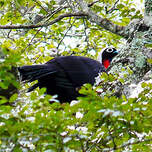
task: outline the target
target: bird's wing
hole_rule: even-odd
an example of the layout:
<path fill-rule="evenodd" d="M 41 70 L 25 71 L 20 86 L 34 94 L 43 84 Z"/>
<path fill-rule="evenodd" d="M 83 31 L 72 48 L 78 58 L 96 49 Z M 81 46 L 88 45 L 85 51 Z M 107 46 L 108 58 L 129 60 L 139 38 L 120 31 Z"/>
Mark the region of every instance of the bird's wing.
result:
<path fill-rule="evenodd" d="M 71 87 L 71 89 L 75 87 L 73 84 L 73 82 L 68 78 L 67 74 L 63 71 L 61 72 L 59 72 L 57 73 L 55 79 L 57 88 L 58 87 L 65 88 L 69 89 L 68 88 L 70 89 Z"/>
<path fill-rule="evenodd" d="M 103 72 L 105 70 L 102 64 L 97 61 L 94 60 L 89 58 L 77 56 L 65 56 L 67 57 L 62 57 L 56 58 L 56 60 L 58 67 L 64 71 L 65 77 L 62 77 L 62 79 L 68 79 L 68 83 L 69 81 L 73 86 L 78 87 L 82 86 L 83 84 L 88 83 L 94 84 L 95 80 L 95 77 L 99 75 L 98 74 L 99 72 Z"/>

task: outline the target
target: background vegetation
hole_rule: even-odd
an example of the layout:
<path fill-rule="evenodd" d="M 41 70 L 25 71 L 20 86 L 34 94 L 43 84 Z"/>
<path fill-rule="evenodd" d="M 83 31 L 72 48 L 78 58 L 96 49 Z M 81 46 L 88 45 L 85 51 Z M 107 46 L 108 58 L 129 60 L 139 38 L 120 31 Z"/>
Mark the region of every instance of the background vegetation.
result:
<path fill-rule="evenodd" d="M 89 0 L 84 1 L 80 0 L 73 1 L 69 0 L 0 0 L 0 84 L 0 151 L 4 152 L 15 151 L 13 152 L 42 151 L 46 152 L 59 151 L 81 151 L 85 152 L 94 151 L 139 151 L 146 152 L 152 150 L 152 135 L 151 131 L 152 117 L 152 85 L 151 81 L 152 45 L 152 38 L 150 18 L 150 14 L 152 5 L 150 0 L 145 0 L 145 6 L 145 10 L 138 10 L 138 7 L 133 0 L 99 0 L 95 1 Z M 56 56 L 67 55 L 78 55 L 90 57 L 96 59 L 99 52 L 104 48 L 111 45 L 121 51 L 114 61 L 112 65 L 108 70 L 108 74 L 104 73 L 97 78 L 97 82 L 93 87 L 89 84 L 85 85 L 81 88 L 80 93 L 85 94 L 85 97 L 80 97 L 74 102 L 63 104 L 58 103 L 49 104 L 49 100 L 54 99 L 55 101 L 55 96 L 44 96 L 45 88 L 37 89 L 30 93 L 26 93 L 27 89 L 31 84 L 21 84 L 18 76 L 17 67 L 24 65 L 40 64 L 46 62 Z"/>

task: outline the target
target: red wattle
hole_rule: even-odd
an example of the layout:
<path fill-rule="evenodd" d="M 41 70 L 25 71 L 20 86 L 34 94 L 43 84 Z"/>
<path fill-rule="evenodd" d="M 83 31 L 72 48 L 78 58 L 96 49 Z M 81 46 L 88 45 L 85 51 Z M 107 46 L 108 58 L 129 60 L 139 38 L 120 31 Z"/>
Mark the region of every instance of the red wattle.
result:
<path fill-rule="evenodd" d="M 103 64 L 106 69 L 109 67 L 110 63 L 110 61 L 109 60 L 105 60 L 104 59 Z"/>

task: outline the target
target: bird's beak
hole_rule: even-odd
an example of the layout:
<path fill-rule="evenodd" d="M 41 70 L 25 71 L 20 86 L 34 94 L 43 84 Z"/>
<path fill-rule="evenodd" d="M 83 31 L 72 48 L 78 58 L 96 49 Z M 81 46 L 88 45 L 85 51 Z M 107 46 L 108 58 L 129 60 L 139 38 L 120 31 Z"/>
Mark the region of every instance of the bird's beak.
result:
<path fill-rule="evenodd" d="M 117 55 L 117 54 L 120 52 L 116 50 L 117 51 L 112 52 Z"/>

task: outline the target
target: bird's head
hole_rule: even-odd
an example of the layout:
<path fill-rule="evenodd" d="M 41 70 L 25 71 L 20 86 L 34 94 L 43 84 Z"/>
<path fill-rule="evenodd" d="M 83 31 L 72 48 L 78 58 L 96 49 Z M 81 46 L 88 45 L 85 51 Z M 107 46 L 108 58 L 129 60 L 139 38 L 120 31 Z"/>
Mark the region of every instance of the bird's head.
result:
<path fill-rule="evenodd" d="M 110 64 L 110 63 L 114 57 L 118 54 L 118 52 L 115 48 L 111 47 L 112 48 L 105 48 L 102 52 L 102 63 L 104 66 L 106 70 L 109 66 Z"/>

